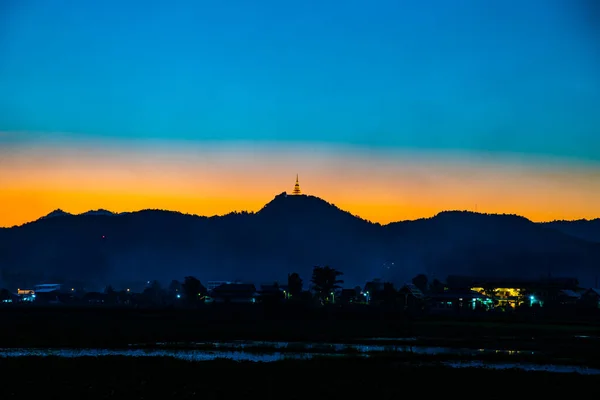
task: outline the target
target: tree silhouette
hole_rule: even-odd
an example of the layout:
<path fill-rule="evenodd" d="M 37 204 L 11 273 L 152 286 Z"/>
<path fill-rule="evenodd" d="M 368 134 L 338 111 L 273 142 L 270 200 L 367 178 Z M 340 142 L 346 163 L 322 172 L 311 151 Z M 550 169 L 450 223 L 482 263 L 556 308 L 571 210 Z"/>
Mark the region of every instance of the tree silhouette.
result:
<path fill-rule="evenodd" d="M 172 280 L 169 286 L 169 295 L 172 296 L 180 295 L 182 291 L 182 287 L 181 283 L 177 280 Z"/>
<path fill-rule="evenodd" d="M 394 305 L 396 302 L 397 297 L 398 293 L 396 289 L 394 288 L 393 284 L 389 282 L 385 282 L 384 285 L 382 296 L 382 300 L 384 304 L 389 305 Z"/>
<path fill-rule="evenodd" d="M 426 294 L 428 285 L 428 280 L 427 276 L 423 274 L 419 274 L 412 279 L 412 283 L 422 292 Z"/>
<path fill-rule="evenodd" d="M 164 299 L 164 292 L 159 282 L 155 280 L 143 291 L 143 295 L 145 299 L 153 304 L 162 304 Z"/>
<path fill-rule="evenodd" d="M 288 274 L 288 291 L 291 298 L 299 298 L 302 292 L 303 284 L 303 282 L 298 273 L 294 272 L 295 273 Z"/>
<path fill-rule="evenodd" d="M 104 291 L 106 295 L 106 303 L 109 304 L 114 304 L 118 302 L 119 298 L 119 296 L 111 285 L 107 285 Z"/>
<path fill-rule="evenodd" d="M 182 285 L 182 290 L 184 294 L 186 302 L 192 304 L 196 304 L 203 300 L 204 296 L 206 293 L 206 289 L 197 278 L 190 276 L 184 277 L 184 282 Z"/>
<path fill-rule="evenodd" d="M 313 289 L 322 303 L 327 302 L 332 302 L 334 299 L 334 290 L 341 288 L 340 284 L 344 281 L 337 278 L 343 274 L 343 273 L 327 266 L 323 267 L 316 266 L 314 267 L 311 281 L 313 285 Z"/>

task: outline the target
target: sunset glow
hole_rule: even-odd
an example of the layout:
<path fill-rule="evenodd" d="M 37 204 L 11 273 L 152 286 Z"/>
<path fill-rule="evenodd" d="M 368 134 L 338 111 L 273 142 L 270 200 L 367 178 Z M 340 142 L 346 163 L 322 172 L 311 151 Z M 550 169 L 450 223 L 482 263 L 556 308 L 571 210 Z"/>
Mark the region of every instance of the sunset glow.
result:
<path fill-rule="evenodd" d="M 44 0 L 20 2 L 1 7 L 0 64 L 0 226 L 10 226 L 34 220 L 58 208 L 74 214 L 100 208 L 116 212 L 155 208 L 205 215 L 223 214 L 237 210 L 257 211 L 278 193 L 292 191 L 298 173 L 303 193 L 318 196 L 364 218 L 383 223 L 432 216 L 443 210 L 476 210 L 480 212 L 521 214 L 535 221 L 600 217 L 600 67 L 597 26 L 593 24 L 591 3 L 566 1 L 547 2 L 419 1 L 332 2 L 287 2 L 267 0 L 252 2 L 153 1 L 151 6 L 130 2 Z"/>
<path fill-rule="evenodd" d="M 510 213 L 523 215 L 535 221 L 588 218 L 597 216 L 600 199 L 600 168 L 595 165 L 580 165 L 547 159 L 525 162 L 514 156 L 475 156 L 464 153 L 432 151 L 409 152 L 359 151 L 350 147 L 335 147 L 303 143 L 285 145 L 236 143 L 197 145 L 153 142 L 130 151 L 132 142 L 84 142 L 70 147 L 32 147 L 14 154 L 1 152 L 0 185 L 0 225 L 9 226 L 34 220 L 58 208 L 71 213 L 78 213 L 101 208 L 119 212 L 147 209 L 163 209 L 208 216 L 225 214 L 234 211 L 257 211 L 276 195 L 284 191 L 292 192 L 297 172 L 304 193 L 320 197 L 364 218 L 381 223 L 432 216 L 443 210 L 468 210 L 491 213 Z"/>

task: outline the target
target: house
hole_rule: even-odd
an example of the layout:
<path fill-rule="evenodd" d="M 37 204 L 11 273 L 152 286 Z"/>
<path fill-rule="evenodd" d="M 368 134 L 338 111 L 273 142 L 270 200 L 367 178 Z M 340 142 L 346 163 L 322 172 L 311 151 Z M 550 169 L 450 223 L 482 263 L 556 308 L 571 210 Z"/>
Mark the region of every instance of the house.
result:
<path fill-rule="evenodd" d="M 462 291 L 463 293 L 471 291 L 479 294 L 492 300 L 494 306 L 515 308 L 526 302 L 527 293 L 530 293 L 535 285 L 532 281 L 513 279 L 508 279 L 489 277 L 476 277 L 454 276 L 449 276 L 447 279 L 448 285 L 451 291 Z"/>
<path fill-rule="evenodd" d="M 596 308 L 600 308 L 600 289 L 594 288 L 590 288 L 581 294 L 580 299 L 580 304 L 585 307 Z"/>
<path fill-rule="evenodd" d="M 398 294 L 399 302 L 403 305 L 405 309 L 412 308 L 422 308 L 425 300 L 425 297 L 422 291 L 413 284 L 411 283 L 407 283 L 398 290 Z"/>
<path fill-rule="evenodd" d="M 236 281 L 208 281 L 206 287 L 208 292 L 210 292 L 214 289 L 220 286 L 227 284 L 238 284 L 242 282 Z"/>
<path fill-rule="evenodd" d="M 60 303 L 63 297 L 62 294 L 62 284 L 40 284 L 35 286 L 33 290 L 34 290 L 36 302 L 55 303 Z"/>
<path fill-rule="evenodd" d="M 33 289 L 20 289 L 20 287 L 17 291 L 18 301 L 20 302 L 24 302 L 26 303 L 35 301 L 36 297 L 35 293 Z"/>
<path fill-rule="evenodd" d="M 471 290 L 459 289 L 449 290 L 443 292 L 430 294 L 427 300 L 428 306 L 431 311 L 442 311 L 479 310 L 477 309 L 484 310 L 491 308 L 493 303 L 489 297 Z"/>
<path fill-rule="evenodd" d="M 62 284 L 41 284 L 34 286 L 34 292 L 37 293 L 45 293 L 60 292 L 62 289 Z"/>
<path fill-rule="evenodd" d="M 265 284 L 261 286 L 259 294 L 259 299 L 262 301 L 281 301 L 287 298 L 288 291 L 287 290 L 287 286 L 281 286 L 277 284 Z"/>
<path fill-rule="evenodd" d="M 104 293 L 96 292 L 88 292 L 82 297 L 82 301 L 87 304 L 103 304 L 106 302 L 108 295 Z"/>
<path fill-rule="evenodd" d="M 559 301 L 560 293 L 561 290 L 567 290 L 576 291 L 578 283 L 576 278 L 553 278 L 551 277 L 534 280 L 520 279 L 511 279 L 487 277 L 469 277 L 452 275 L 448 277 L 447 282 L 450 289 L 455 290 L 470 290 L 491 298 L 496 306 L 515 308 L 519 306 L 537 304 L 542 305 L 547 301 Z"/>
<path fill-rule="evenodd" d="M 223 284 L 213 289 L 210 293 L 211 300 L 217 303 L 255 303 L 258 295 L 256 288 L 253 284 L 248 284 L 232 283 L 230 284 Z"/>
<path fill-rule="evenodd" d="M 561 305 L 573 306 L 577 305 L 581 297 L 581 293 L 574 291 L 575 290 L 563 289 L 565 290 L 560 290 L 558 296 L 558 300 Z"/>

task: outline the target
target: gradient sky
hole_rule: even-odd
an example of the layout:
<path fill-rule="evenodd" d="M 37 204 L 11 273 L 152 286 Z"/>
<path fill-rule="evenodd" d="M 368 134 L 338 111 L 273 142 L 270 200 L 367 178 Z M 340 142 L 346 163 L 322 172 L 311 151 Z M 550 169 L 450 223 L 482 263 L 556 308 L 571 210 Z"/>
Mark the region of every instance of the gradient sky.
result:
<path fill-rule="evenodd" d="M 30 221 L 57 208 L 76 213 L 104 207 L 118 212 L 157 207 L 212 216 L 235 210 L 257 210 L 275 195 L 292 189 L 296 172 L 300 174 L 303 189 L 364 217 L 381 222 L 430 216 L 447 208 L 521 214 L 534 220 L 592 218 L 600 216 L 600 8 L 595 0 L 488 0 L 342 1 L 218 0 L 186 1 L 0 0 L 0 227 Z"/>

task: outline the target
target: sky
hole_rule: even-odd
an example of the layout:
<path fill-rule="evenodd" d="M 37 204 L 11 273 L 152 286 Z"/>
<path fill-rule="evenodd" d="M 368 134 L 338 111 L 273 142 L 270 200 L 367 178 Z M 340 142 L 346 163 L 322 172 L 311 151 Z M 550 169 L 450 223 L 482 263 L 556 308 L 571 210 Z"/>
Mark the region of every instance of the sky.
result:
<path fill-rule="evenodd" d="M 223 0 L 183 1 L 5 0 L 0 2 L 0 227 L 32 221 L 58 208 L 74 213 L 101 208 L 117 212 L 156 208 L 203 215 L 223 214 L 236 210 L 256 211 L 282 191 L 291 192 L 298 173 L 303 192 L 321 197 L 361 217 L 382 223 L 431 216 L 450 209 L 519 214 L 536 221 L 600 217 L 600 6 L 593 0 L 405 0 L 337 1 Z"/>

